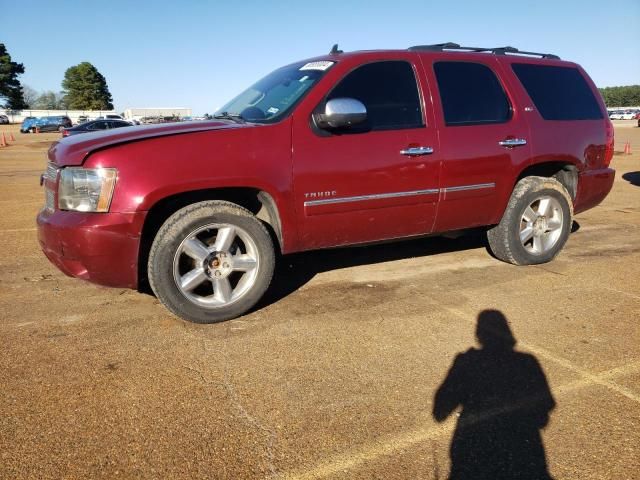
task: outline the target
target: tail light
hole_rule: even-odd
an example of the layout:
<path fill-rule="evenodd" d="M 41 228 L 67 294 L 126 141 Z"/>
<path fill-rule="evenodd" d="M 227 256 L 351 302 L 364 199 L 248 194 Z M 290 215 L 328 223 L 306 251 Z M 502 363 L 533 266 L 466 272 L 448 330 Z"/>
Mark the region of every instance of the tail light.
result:
<path fill-rule="evenodd" d="M 62 137 L 66 137 L 70 135 L 68 130 L 66 129 L 64 129 L 62 133 Z"/>
<path fill-rule="evenodd" d="M 608 119 L 605 120 L 606 130 L 606 141 L 604 155 L 604 166 L 607 167 L 609 166 L 612 160 L 614 153 L 614 130 L 612 122 Z"/>

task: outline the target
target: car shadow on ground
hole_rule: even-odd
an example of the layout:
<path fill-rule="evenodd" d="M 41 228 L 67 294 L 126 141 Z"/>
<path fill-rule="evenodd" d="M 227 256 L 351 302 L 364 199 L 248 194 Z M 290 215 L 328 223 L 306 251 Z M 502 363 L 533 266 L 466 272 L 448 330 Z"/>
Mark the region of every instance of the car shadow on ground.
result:
<path fill-rule="evenodd" d="M 427 237 L 410 240 L 396 241 L 366 246 L 337 248 L 304 252 L 282 256 L 278 258 L 272 282 L 266 293 L 253 310 L 259 310 L 286 297 L 296 291 L 311 280 L 317 274 L 328 271 L 363 265 L 371 265 L 404 259 L 429 256 L 444 253 L 487 247 L 486 236 L 483 230 L 472 230 L 457 238 L 441 237 Z"/>
<path fill-rule="evenodd" d="M 467 231 L 454 238 L 442 236 L 423 237 L 418 239 L 388 242 L 369 246 L 349 247 L 304 252 L 279 257 L 271 284 L 264 296 L 251 311 L 256 311 L 275 303 L 293 293 L 310 281 L 318 273 L 344 268 L 365 265 L 369 265 L 411 258 L 424 257 L 445 253 L 455 252 L 479 248 L 485 248 L 488 255 L 493 256 L 488 246 L 485 229 L 476 229 Z M 571 233 L 577 232 L 580 228 L 579 222 L 573 221 Z"/>
<path fill-rule="evenodd" d="M 637 171 L 633 172 L 628 172 L 622 175 L 622 178 L 630 183 L 635 186 L 640 186 L 640 171 Z"/>
<path fill-rule="evenodd" d="M 545 451 L 540 431 L 548 424 L 550 413 L 556 405 L 543 371 L 536 358 L 532 355 L 515 350 L 516 341 L 503 314 L 496 310 L 485 310 L 478 315 L 476 330 L 476 337 L 481 348 L 472 348 L 457 355 L 444 380 L 435 394 L 432 413 L 436 422 L 442 422 L 457 411 L 457 422 L 450 446 L 451 472 L 448 478 L 458 480 L 477 479 L 524 479 L 547 480 L 551 479 L 547 466 Z"/>

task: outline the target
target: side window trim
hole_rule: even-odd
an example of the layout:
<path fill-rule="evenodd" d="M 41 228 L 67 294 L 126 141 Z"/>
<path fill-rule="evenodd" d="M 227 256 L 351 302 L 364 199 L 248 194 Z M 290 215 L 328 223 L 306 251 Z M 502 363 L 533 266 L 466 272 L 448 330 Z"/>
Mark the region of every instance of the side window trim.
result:
<path fill-rule="evenodd" d="M 477 61 L 465 60 L 458 60 L 436 59 L 432 63 L 431 67 L 438 93 L 437 97 L 442 111 L 442 120 L 445 127 L 459 127 L 483 125 L 500 125 L 512 122 L 514 119 L 514 102 L 509 92 L 505 87 L 505 82 L 497 70 L 486 63 Z M 488 69 L 494 76 L 508 105 L 508 116 L 505 120 L 497 121 L 475 121 L 456 123 L 447 123 L 444 108 L 444 104 L 442 100 L 442 95 L 435 68 L 438 63 L 460 63 L 480 65 Z"/>
<path fill-rule="evenodd" d="M 426 128 L 428 124 L 425 111 L 426 105 L 424 94 L 418 73 L 416 62 L 406 59 L 381 59 L 379 60 L 373 60 L 358 64 L 342 75 L 328 91 L 318 103 L 312 111 L 312 117 L 314 113 L 318 112 L 323 108 L 331 94 L 340 84 L 346 78 L 352 73 L 360 68 L 377 63 L 391 62 L 404 63 L 409 65 L 413 74 L 414 83 L 418 96 L 418 105 L 420 109 L 420 125 L 383 128 L 373 129 L 367 132 L 361 133 L 368 133 L 382 131 L 388 131 L 412 129 Z M 331 134 L 316 127 L 311 117 L 310 124 L 315 134 L 322 136 L 329 136 Z"/>

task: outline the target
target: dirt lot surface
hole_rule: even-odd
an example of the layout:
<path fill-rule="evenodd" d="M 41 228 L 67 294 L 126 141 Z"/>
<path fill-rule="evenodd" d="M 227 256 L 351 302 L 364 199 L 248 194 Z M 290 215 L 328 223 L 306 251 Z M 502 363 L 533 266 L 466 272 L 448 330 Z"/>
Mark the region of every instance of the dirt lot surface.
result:
<path fill-rule="evenodd" d="M 34 219 L 44 200 L 38 179 L 45 166 L 45 150 L 57 134 L 17 135 L 10 147 L 0 149 L 0 411 L 0 479 L 123 478 L 444 479 L 449 474 L 451 446 L 457 469 L 510 463 L 520 474 L 544 467 L 557 479 L 640 479 L 640 128 L 616 121 L 616 151 L 632 141 L 633 155 L 617 154 L 612 163 L 618 173 L 612 194 L 597 208 L 576 217 L 579 225 L 562 254 L 552 263 L 537 267 L 514 267 L 492 259 L 479 238 L 429 239 L 365 248 L 317 252 L 283 259 L 278 283 L 261 309 L 240 319 L 210 326 L 192 325 L 173 317 L 151 296 L 127 290 L 103 288 L 63 276 L 45 259 L 37 244 Z M 477 325 L 486 347 L 455 358 L 476 345 Z M 508 327 L 492 315 L 480 313 L 488 308 L 498 310 L 508 319 Z M 517 353 L 508 348 L 509 328 L 515 338 Z M 465 414 L 449 413 L 462 402 Z"/>

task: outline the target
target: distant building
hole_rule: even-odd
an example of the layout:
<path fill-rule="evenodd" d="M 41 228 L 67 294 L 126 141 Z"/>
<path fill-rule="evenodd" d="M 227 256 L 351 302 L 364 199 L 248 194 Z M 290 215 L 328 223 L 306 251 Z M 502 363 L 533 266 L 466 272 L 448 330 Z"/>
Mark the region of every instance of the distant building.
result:
<path fill-rule="evenodd" d="M 179 108 L 129 108 L 124 110 L 124 118 L 127 120 L 140 120 L 145 117 L 179 117 L 177 118 L 191 117 L 193 109 L 177 107 Z"/>

